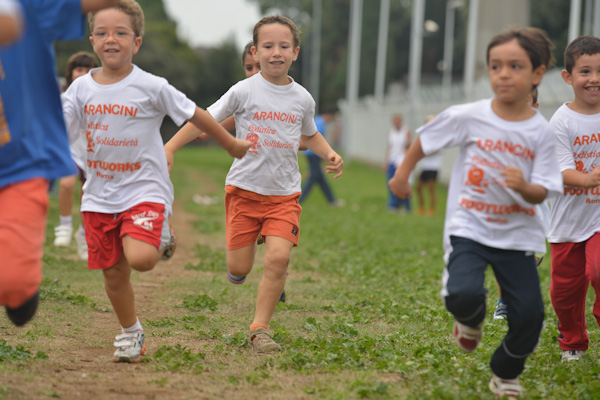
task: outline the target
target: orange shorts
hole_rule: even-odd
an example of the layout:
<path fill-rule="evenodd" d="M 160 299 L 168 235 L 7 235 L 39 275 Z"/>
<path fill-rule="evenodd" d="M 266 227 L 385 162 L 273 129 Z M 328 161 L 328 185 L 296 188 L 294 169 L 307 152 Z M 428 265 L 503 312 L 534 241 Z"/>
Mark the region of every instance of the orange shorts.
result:
<path fill-rule="evenodd" d="M 249 245 L 255 242 L 259 234 L 266 236 L 278 236 L 290 241 L 297 247 L 299 238 L 299 222 L 302 209 L 298 202 L 298 197 L 294 197 L 286 201 L 279 203 L 250 199 L 234 194 L 226 193 L 225 201 L 226 211 L 226 238 L 228 250 L 235 250 Z"/>
<path fill-rule="evenodd" d="M 170 229 L 169 224 L 165 223 L 166 217 L 164 204 L 145 202 L 137 205 L 121 213 L 111 214 L 91 212 L 81 212 L 84 222 L 86 239 L 88 246 L 88 269 L 108 269 L 117 263 L 123 255 L 122 238 L 127 235 L 133 238 L 153 245 L 158 249 L 167 244 L 170 238 Z"/>
<path fill-rule="evenodd" d="M 0 188 L 0 253 L 2 257 L 0 264 L 0 304 L 12 308 L 17 308 L 37 292 L 42 279 L 42 250 L 44 241 L 48 208 L 48 182 L 42 178 L 35 178 Z"/>

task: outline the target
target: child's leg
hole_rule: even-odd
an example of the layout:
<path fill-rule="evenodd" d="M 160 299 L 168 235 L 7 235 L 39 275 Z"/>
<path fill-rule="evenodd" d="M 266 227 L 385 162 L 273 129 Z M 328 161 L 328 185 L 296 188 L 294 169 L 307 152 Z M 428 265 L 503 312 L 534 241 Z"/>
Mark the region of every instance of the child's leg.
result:
<path fill-rule="evenodd" d="M 66 217 L 67 216 L 71 216 L 73 204 L 73 200 L 77 175 L 72 175 L 60 179 L 59 188 L 59 210 L 60 216 Z"/>
<path fill-rule="evenodd" d="M 0 304 L 10 308 L 9 315 L 15 324 L 22 325 L 31 319 L 35 312 L 38 297 L 37 293 L 42 277 L 42 252 L 48 207 L 48 182 L 40 177 L 0 188 L 0 253 L 2 257 L 0 264 Z"/>
<path fill-rule="evenodd" d="M 552 303 L 559 322 L 559 330 L 562 336 L 558 340 L 560 347 L 563 351 L 570 350 L 587 350 L 589 341 L 585 319 L 585 301 L 589 282 L 585 275 L 585 242 L 581 243 L 551 243 L 551 278 L 550 291 Z"/>
<path fill-rule="evenodd" d="M 132 326 L 136 323 L 137 318 L 134 301 L 134 294 L 130 279 L 131 268 L 124 255 L 116 264 L 109 268 L 103 270 L 105 285 L 105 289 L 117 317 L 121 326 L 125 328 Z"/>
<path fill-rule="evenodd" d="M 498 282 L 502 289 L 502 295 L 508 307 L 507 321 L 509 329 L 503 341 L 496 350 L 491 360 L 490 365 L 495 375 L 503 379 L 513 379 L 518 377 L 523 370 L 526 358 L 532 353 L 537 345 L 543 325 L 544 315 L 544 307 L 534 255 L 527 255 L 522 251 L 513 251 L 494 249 L 493 254 L 493 261 L 492 265 Z"/>
<path fill-rule="evenodd" d="M 141 272 L 152 270 L 156 265 L 160 259 L 161 255 L 158 249 L 153 245 L 127 235 L 122 238 L 124 256 L 128 264 L 134 269 Z"/>
<path fill-rule="evenodd" d="M 227 251 L 227 268 L 229 273 L 235 277 L 243 278 L 251 271 L 254 261 L 257 247 L 256 242 L 239 249 Z"/>
<path fill-rule="evenodd" d="M 593 309 L 593 313 L 599 326 L 600 324 L 600 233 L 595 233 L 592 237 L 587 240 L 585 249 L 586 255 L 586 275 L 595 291 L 595 299 Z"/>
<path fill-rule="evenodd" d="M 428 184 L 430 196 L 430 209 L 429 214 L 433 215 L 435 213 L 436 199 L 436 193 L 435 188 L 436 180 L 433 179 L 428 181 Z"/>
<path fill-rule="evenodd" d="M 258 324 L 268 326 L 271 318 L 285 285 L 287 268 L 289 264 L 291 251 L 293 243 L 286 239 L 275 236 L 268 236 L 265 241 L 264 272 L 259 285 L 258 290 L 256 309 L 253 324 Z"/>
<path fill-rule="evenodd" d="M 444 287 L 442 291 L 447 309 L 452 313 L 457 321 L 470 327 L 477 327 L 484 321 L 486 309 L 486 291 L 484 287 L 485 271 L 489 263 L 485 253 L 486 247 L 469 239 L 451 236 L 451 242 L 453 250 L 449 258 L 449 262 L 444 273 Z"/>

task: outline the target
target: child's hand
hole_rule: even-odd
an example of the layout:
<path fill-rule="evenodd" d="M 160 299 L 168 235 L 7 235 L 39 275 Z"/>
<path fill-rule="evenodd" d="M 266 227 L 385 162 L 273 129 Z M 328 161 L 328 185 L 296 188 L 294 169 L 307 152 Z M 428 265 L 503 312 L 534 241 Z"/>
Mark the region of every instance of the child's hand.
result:
<path fill-rule="evenodd" d="M 394 175 L 388 182 L 388 185 L 392 193 L 400 199 L 404 199 L 412 197 L 412 189 L 410 183 L 406 181 L 401 180 Z"/>
<path fill-rule="evenodd" d="M 528 182 L 523 178 L 522 172 L 519 168 L 513 167 L 508 167 L 501 172 L 501 176 L 502 174 L 505 178 L 505 182 L 508 188 L 510 188 L 520 193 L 523 192 Z"/>
<path fill-rule="evenodd" d="M 586 187 L 593 187 L 600 186 L 600 166 L 594 168 L 590 173 L 586 175 L 586 179 L 587 183 Z"/>
<path fill-rule="evenodd" d="M 335 173 L 334 177 L 333 178 L 335 179 L 342 175 L 343 167 L 344 163 L 342 158 L 337 153 L 333 152 L 328 157 L 329 165 L 326 166 L 326 173 Z"/>
<path fill-rule="evenodd" d="M 232 146 L 228 149 L 227 150 L 229 154 L 233 157 L 237 158 L 241 158 L 245 155 L 252 144 L 252 142 L 235 138 Z"/>
<path fill-rule="evenodd" d="M 165 151 L 168 169 L 168 170 L 170 174 L 173 165 L 174 159 L 174 152 L 172 152 L 166 145 L 164 149 Z"/>

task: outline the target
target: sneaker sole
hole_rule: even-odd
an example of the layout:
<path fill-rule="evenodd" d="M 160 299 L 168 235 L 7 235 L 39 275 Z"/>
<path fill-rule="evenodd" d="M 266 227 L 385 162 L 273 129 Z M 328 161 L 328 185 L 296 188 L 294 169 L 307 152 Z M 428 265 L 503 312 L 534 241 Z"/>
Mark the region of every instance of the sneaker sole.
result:
<path fill-rule="evenodd" d="M 118 363 L 118 362 L 135 363 L 139 363 L 141 360 L 141 356 L 145 354 L 146 348 L 144 345 L 140 353 L 140 357 L 136 359 L 131 359 L 128 357 L 123 356 L 118 358 L 118 359 L 113 358 L 113 362 Z"/>

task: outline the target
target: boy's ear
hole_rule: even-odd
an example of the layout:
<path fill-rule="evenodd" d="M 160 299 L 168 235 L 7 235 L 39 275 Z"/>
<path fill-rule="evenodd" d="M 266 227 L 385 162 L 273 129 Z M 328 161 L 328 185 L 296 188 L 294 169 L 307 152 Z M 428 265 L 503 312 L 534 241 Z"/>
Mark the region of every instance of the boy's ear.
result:
<path fill-rule="evenodd" d="M 257 49 L 256 46 L 251 46 L 251 48 L 250 50 L 253 57 L 255 61 L 259 61 L 257 53 Z"/>
<path fill-rule="evenodd" d="M 134 41 L 134 45 L 133 54 L 137 54 L 139 50 L 142 43 L 142 37 L 140 36 L 136 37 L 135 37 Z"/>
<path fill-rule="evenodd" d="M 533 72 L 534 77 L 533 82 L 535 86 L 539 85 L 541 82 L 543 77 L 547 70 L 547 67 L 544 65 L 539 65 Z"/>
<path fill-rule="evenodd" d="M 295 61 L 297 60 L 299 54 L 300 48 L 301 47 L 297 46 L 296 47 L 294 50 L 294 52 L 292 60 Z"/>
<path fill-rule="evenodd" d="M 563 79 L 567 84 L 572 86 L 573 82 L 571 74 L 566 70 L 562 70 L 561 75 L 561 76 Z"/>

